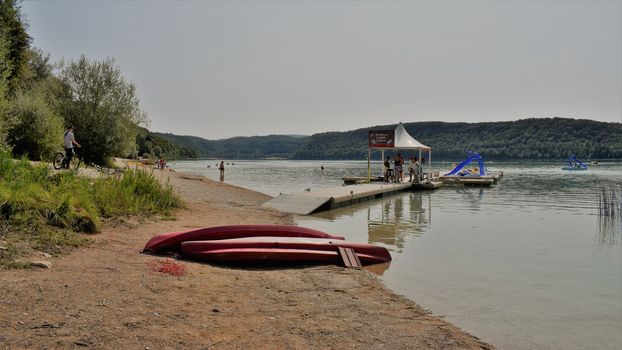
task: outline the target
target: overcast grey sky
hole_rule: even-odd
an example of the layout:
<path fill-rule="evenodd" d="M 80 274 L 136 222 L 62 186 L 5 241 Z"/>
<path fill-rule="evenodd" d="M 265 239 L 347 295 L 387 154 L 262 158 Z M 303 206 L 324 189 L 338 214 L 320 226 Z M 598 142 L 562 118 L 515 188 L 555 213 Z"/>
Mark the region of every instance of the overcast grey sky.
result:
<path fill-rule="evenodd" d="M 491 121 L 538 117 L 570 117 L 622 122 L 622 1 L 493 1 L 465 2 L 283 1 L 251 1 L 229 2 L 203 1 L 25 1 L 23 5 L 35 46 L 51 53 L 54 60 L 76 58 L 83 54 L 92 59 L 115 57 L 127 79 L 136 84 L 143 108 L 148 111 L 152 130 L 201 136 L 213 139 L 243 135 L 298 134 L 351 129 L 373 125 L 417 121 Z"/>

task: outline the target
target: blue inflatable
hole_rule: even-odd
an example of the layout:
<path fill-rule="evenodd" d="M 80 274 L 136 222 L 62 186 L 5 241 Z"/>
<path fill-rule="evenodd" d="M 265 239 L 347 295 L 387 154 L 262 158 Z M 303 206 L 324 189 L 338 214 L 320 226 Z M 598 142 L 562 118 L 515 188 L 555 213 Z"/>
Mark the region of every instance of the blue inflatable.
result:
<path fill-rule="evenodd" d="M 445 176 L 456 175 L 464 176 L 471 175 L 477 175 L 466 171 L 460 172 L 465 166 L 469 165 L 472 161 L 477 160 L 479 165 L 479 176 L 485 176 L 486 174 L 485 167 L 483 159 L 479 154 L 475 152 L 469 151 L 467 159 L 461 163 L 449 173 L 445 174 Z"/>
<path fill-rule="evenodd" d="M 560 169 L 570 171 L 584 170 L 588 169 L 587 165 L 586 165 L 579 160 L 577 158 L 574 154 L 567 160 L 567 166 Z"/>

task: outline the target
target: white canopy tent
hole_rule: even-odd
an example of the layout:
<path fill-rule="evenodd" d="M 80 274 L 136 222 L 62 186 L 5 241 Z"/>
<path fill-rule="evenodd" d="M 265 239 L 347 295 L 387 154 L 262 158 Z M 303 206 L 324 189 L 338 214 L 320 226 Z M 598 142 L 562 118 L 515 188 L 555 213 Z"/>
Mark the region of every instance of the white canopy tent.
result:
<path fill-rule="evenodd" d="M 384 151 L 388 149 L 391 150 L 415 150 L 419 152 L 418 160 L 421 161 L 422 157 L 422 152 L 428 151 L 428 166 L 431 167 L 431 148 L 421 143 L 412 137 L 405 129 L 401 121 L 394 130 L 394 140 L 391 140 L 384 145 L 373 145 L 371 138 L 370 139 L 368 150 L 368 180 L 371 180 L 371 149 L 378 149 L 382 150 L 381 160 L 384 161 Z"/>

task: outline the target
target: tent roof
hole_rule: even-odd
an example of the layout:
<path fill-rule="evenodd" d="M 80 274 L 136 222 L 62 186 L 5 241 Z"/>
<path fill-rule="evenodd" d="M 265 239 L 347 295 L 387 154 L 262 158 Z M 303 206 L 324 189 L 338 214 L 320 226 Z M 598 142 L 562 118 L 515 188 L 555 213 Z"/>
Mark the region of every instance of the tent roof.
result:
<path fill-rule="evenodd" d="M 425 151 L 431 150 L 431 148 L 421 143 L 412 137 L 405 129 L 402 123 L 399 123 L 395 130 L 395 141 L 393 147 L 382 147 L 388 149 L 414 149 L 427 150 Z"/>

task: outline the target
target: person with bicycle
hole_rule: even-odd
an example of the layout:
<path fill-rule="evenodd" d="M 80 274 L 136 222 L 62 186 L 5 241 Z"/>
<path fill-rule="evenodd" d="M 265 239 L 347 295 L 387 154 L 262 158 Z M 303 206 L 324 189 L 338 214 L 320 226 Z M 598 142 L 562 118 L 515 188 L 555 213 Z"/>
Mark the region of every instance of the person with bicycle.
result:
<path fill-rule="evenodd" d="M 64 135 L 64 139 L 65 157 L 63 167 L 68 170 L 74 153 L 74 146 L 80 148 L 81 146 L 75 139 L 73 132 L 73 126 L 68 126 Z"/>

